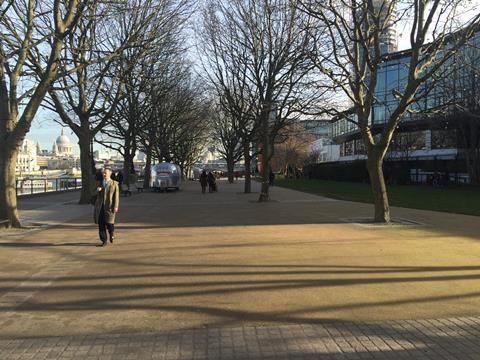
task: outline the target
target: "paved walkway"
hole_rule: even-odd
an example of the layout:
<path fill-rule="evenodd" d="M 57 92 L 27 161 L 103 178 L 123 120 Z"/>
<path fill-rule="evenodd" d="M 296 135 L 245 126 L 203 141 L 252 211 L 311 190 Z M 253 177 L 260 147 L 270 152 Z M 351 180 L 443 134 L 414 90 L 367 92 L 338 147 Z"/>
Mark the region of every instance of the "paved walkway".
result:
<path fill-rule="evenodd" d="M 210 328 L 150 333 L 118 334 L 99 334 L 99 335 L 0 340 L 0 359 L 148 359 L 269 359 L 273 360 L 290 359 L 359 359 L 388 359 L 445 360 L 449 359 L 476 360 L 480 358 L 480 317 L 471 317 L 440 320 L 394 321 L 371 323 L 338 322 L 334 323 L 268 326 L 247 326 L 227 328 Z"/>
<path fill-rule="evenodd" d="M 221 184 L 219 193 L 201 195 L 198 184 L 192 182 L 183 192 L 164 194 L 142 194 L 122 199 L 116 243 L 99 249 L 96 231 L 91 224 L 91 207 L 74 205 L 78 193 L 20 200 L 21 212 L 33 222 L 57 225 L 49 228 L 0 233 L 0 359 L 63 359 L 71 358 L 250 359 L 369 359 L 373 358 L 452 359 L 480 359 L 480 223 L 476 217 L 394 208 L 394 217 L 415 221 L 423 225 L 376 227 L 348 223 L 348 219 L 371 216 L 370 205 L 338 201 L 278 188 L 272 190 L 273 203 L 256 204 L 258 194 L 241 194 L 241 184 Z"/>

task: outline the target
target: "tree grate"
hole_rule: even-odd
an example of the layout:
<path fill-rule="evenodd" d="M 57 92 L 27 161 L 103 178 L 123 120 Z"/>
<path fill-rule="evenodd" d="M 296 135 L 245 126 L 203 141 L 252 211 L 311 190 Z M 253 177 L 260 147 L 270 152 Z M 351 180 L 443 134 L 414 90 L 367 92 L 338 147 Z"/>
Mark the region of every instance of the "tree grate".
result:
<path fill-rule="evenodd" d="M 412 226 L 425 226 L 426 224 L 416 221 L 409 219 L 396 217 L 392 218 L 391 222 L 387 224 L 381 223 L 375 223 L 372 217 L 354 217 L 352 218 L 341 218 L 340 220 L 344 222 L 364 227 L 373 228 L 382 228 Z"/>

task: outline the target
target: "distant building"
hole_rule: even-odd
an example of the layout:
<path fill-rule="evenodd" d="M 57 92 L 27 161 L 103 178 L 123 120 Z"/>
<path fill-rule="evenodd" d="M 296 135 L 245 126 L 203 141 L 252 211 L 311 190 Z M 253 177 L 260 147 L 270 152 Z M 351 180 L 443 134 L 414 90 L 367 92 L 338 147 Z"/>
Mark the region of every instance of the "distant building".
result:
<path fill-rule="evenodd" d="M 37 156 L 37 164 L 40 170 L 44 170 L 48 169 L 48 157 L 43 155 Z"/>
<path fill-rule="evenodd" d="M 215 145 L 209 145 L 204 151 L 200 157 L 199 165 L 201 163 L 204 167 L 209 168 L 226 168 L 226 162 Z"/>
<path fill-rule="evenodd" d="M 81 167 L 80 157 L 70 156 L 66 156 L 64 157 L 52 157 L 48 159 L 47 160 L 47 168 L 51 170 L 61 170 L 80 169 Z"/>
<path fill-rule="evenodd" d="M 396 16 L 396 6 L 394 3 L 392 9 L 392 2 L 388 0 L 373 0 L 373 5 L 376 11 L 380 13 L 382 16 L 380 19 L 381 23 L 386 23 L 385 29 L 380 36 L 380 49 L 383 54 L 390 53 L 398 51 L 398 46 L 397 33 L 395 28 Z M 387 13 L 391 10 L 389 14 Z"/>
<path fill-rule="evenodd" d="M 331 138 L 320 138 L 314 142 L 311 146 L 311 152 L 316 158 L 316 163 L 332 162 L 339 161 L 340 157 L 340 145 L 335 144 Z"/>
<path fill-rule="evenodd" d="M 305 132 L 311 140 L 310 149 L 310 161 L 314 161 L 315 163 L 339 161 L 340 155 L 340 146 L 334 143 L 332 137 L 332 128 L 330 119 L 309 119 L 298 122 L 302 125 Z"/>
<path fill-rule="evenodd" d="M 420 87 L 419 94 L 426 94 L 413 104 L 410 111 L 404 114 L 392 140 L 386 159 L 408 162 L 415 182 L 428 182 L 435 174 L 442 173 L 451 180 L 467 182 L 465 153 L 468 149 L 468 145 L 462 137 L 458 127 L 468 115 L 468 111 L 462 112 L 457 110 L 453 104 L 459 104 L 466 109 L 474 100 L 478 102 L 478 76 L 480 56 L 480 31 L 474 37 L 446 62 L 445 67 L 452 70 L 452 76 L 436 78 L 433 77 Z M 407 84 L 411 50 L 407 50 L 388 54 L 379 69 L 374 101 L 369 118 L 369 125 L 374 136 L 378 137 L 388 120 L 391 112 L 396 108 L 398 101 L 395 92 L 402 92 Z M 366 149 L 352 108 L 331 119 L 333 140 L 340 146 L 340 162 L 347 162 L 366 159 Z M 439 108 L 443 111 L 434 111 Z"/>
<path fill-rule="evenodd" d="M 302 125 L 305 131 L 308 135 L 312 135 L 315 141 L 321 139 L 327 138 L 331 138 L 331 119 L 309 119 L 307 120 L 302 120 L 298 123 Z"/>
<path fill-rule="evenodd" d="M 115 151 L 114 151 L 110 149 L 106 149 L 102 151 L 96 150 L 93 152 L 93 156 L 95 160 L 101 160 L 105 161 L 112 160 L 122 160 L 123 162 L 123 157 Z"/>
<path fill-rule="evenodd" d="M 37 163 L 37 147 L 35 142 L 31 140 L 25 139 L 24 140 L 20 149 L 17 157 L 16 168 L 16 172 L 31 172 L 36 171 L 40 168 Z"/>
<path fill-rule="evenodd" d="M 73 149 L 69 138 L 65 135 L 64 134 L 63 128 L 62 127 L 61 134 L 56 140 L 53 144 L 52 149 L 52 155 L 55 156 L 63 156 L 67 155 L 68 156 L 73 155 Z"/>
<path fill-rule="evenodd" d="M 62 129 L 60 134 L 53 143 L 51 151 L 44 150 L 40 149 L 39 143 L 36 147 L 37 161 L 39 169 L 46 170 L 72 170 L 81 168 L 80 157 L 73 153 L 73 147 L 69 138 L 64 134 L 64 130 Z"/>

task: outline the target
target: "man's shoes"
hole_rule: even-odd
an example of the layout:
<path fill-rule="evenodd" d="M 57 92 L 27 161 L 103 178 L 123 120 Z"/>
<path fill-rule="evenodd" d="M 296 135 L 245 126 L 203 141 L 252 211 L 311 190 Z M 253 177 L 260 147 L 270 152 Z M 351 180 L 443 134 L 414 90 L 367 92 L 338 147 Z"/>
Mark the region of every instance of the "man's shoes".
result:
<path fill-rule="evenodd" d="M 107 242 L 106 241 L 102 241 L 102 243 L 101 247 L 105 247 L 107 244 Z"/>
<path fill-rule="evenodd" d="M 115 238 L 114 236 L 110 236 L 110 243 L 114 243 L 113 242 Z"/>

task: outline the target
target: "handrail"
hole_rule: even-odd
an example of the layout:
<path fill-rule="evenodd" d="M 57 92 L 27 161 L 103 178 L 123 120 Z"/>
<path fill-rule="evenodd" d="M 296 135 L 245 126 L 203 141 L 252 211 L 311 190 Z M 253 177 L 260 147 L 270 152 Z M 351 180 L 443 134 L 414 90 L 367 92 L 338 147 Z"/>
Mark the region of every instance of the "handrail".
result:
<path fill-rule="evenodd" d="M 36 194 L 54 192 L 60 192 L 72 190 L 77 189 L 81 189 L 81 178 L 73 177 L 33 177 L 17 178 L 16 181 L 16 190 L 17 196 Z"/>

